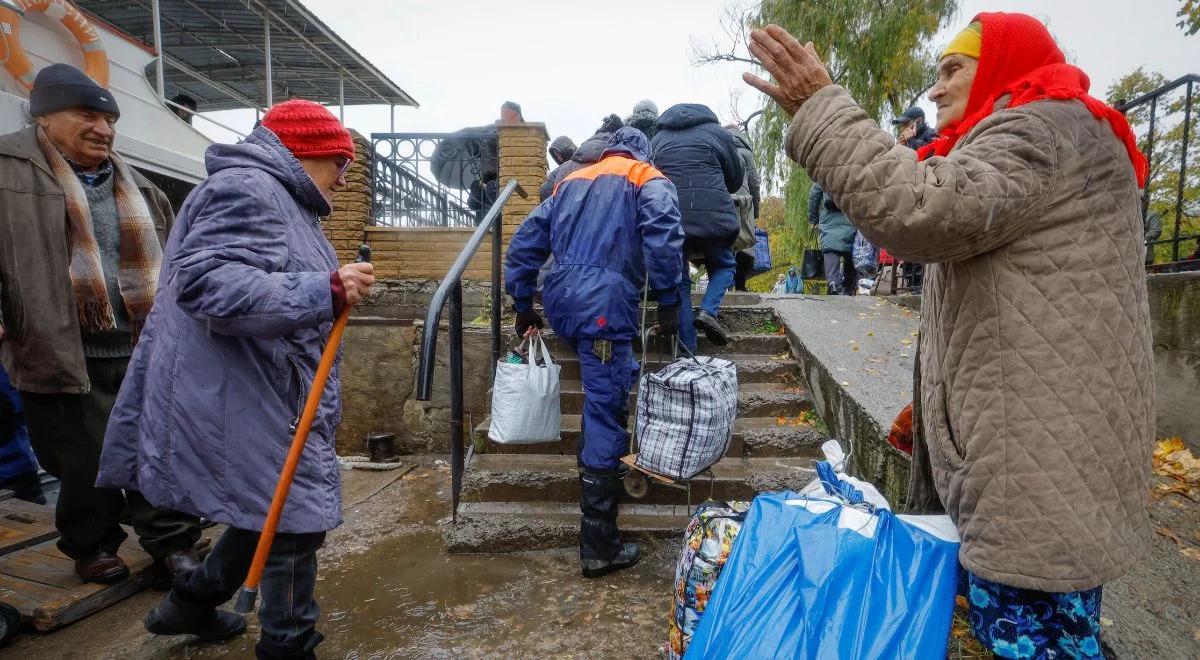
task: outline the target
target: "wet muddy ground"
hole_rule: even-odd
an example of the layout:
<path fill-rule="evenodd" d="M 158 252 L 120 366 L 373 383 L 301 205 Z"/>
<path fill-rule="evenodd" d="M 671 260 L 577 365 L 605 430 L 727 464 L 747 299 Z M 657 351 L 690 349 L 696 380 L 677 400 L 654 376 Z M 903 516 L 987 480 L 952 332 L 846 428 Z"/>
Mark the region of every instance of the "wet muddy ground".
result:
<path fill-rule="evenodd" d="M 500 555 L 446 555 L 440 531 L 449 507 L 444 497 L 450 480 L 445 466 L 429 460 L 398 477 L 395 473 L 345 472 L 345 524 L 330 535 L 321 555 L 317 596 L 323 612 L 319 629 L 326 636 L 317 657 L 350 659 L 516 657 L 656 657 L 667 636 L 674 561 L 678 553 L 674 543 L 660 543 L 638 567 L 598 581 L 579 577 L 577 552 L 571 549 Z M 257 629 L 252 616 L 248 634 L 225 644 L 199 644 L 184 638 L 156 638 L 143 631 L 141 617 L 162 595 L 146 591 L 93 616 L 48 635 L 25 634 L 0 655 L 29 660 L 63 658 L 252 658 Z"/>
<path fill-rule="evenodd" d="M 581 579 L 574 549 L 499 555 L 448 555 L 443 552 L 442 532 L 449 475 L 443 461 L 406 458 L 411 466 L 392 473 L 344 472 L 345 524 L 331 534 L 322 552 L 317 595 L 322 608 L 321 630 L 326 636 L 317 657 L 346 659 L 522 657 L 655 658 L 666 641 L 677 543 L 661 541 L 638 567 L 595 582 Z M 1189 548 L 1200 540 L 1200 507 L 1176 494 L 1152 499 L 1151 515 L 1157 530 L 1171 529 L 1178 540 L 1156 533 L 1153 550 L 1129 576 L 1106 588 L 1104 622 L 1106 640 L 1120 658 L 1200 658 L 1200 561 Z M 66 658 L 159 659 L 192 658 L 251 658 L 258 631 L 252 616 L 248 634 L 225 644 L 199 644 L 187 638 L 157 638 L 145 633 L 140 620 L 162 594 L 145 592 L 58 631 L 42 635 L 26 633 L 0 656 L 30 660 Z M 951 657 L 981 657 L 951 652 Z"/>

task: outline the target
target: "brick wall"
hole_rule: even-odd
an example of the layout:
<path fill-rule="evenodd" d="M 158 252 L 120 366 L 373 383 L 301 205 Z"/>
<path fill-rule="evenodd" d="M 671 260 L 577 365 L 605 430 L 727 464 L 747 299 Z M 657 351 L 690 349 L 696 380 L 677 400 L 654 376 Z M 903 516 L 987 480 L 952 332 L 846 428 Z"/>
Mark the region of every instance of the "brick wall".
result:
<path fill-rule="evenodd" d="M 445 275 L 473 232 L 474 228 L 398 228 L 376 227 L 370 225 L 372 194 L 370 178 L 373 154 L 369 140 L 353 131 L 357 156 L 347 173 L 347 186 L 335 196 L 332 213 L 323 223 L 324 232 L 336 249 L 340 263 L 354 260 L 360 243 L 370 244 L 377 277 L 401 279 L 439 279 Z M 521 222 L 538 205 L 538 188 L 547 175 L 546 149 L 548 137 L 544 124 L 538 122 L 499 127 L 499 185 L 501 189 L 514 177 L 528 194 L 527 200 L 514 193 L 505 206 L 503 217 L 505 246 Z M 490 242 L 485 241 L 464 275 L 465 280 L 489 281 L 491 277 Z"/>
<path fill-rule="evenodd" d="M 351 131 L 355 143 L 356 159 L 346 173 L 347 186 L 335 194 L 332 205 L 333 211 L 322 223 L 323 232 L 336 250 L 340 264 L 355 260 L 359 246 L 364 242 L 364 227 L 369 223 L 372 201 L 371 176 L 373 152 L 369 140 L 355 131 Z"/>
<path fill-rule="evenodd" d="M 538 204 L 538 188 L 545 180 L 547 173 L 547 163 L 546 152 L 548 136 L 544 123 L 524 123 L 515 125 L 499 127 L 499 188 L 503 188 L 514 177 L 529 196 L 525 200 L 515 193 L 505 206 L 503 215 L 504 229 L 503 233 L 505 248 L 511 236 L 524 219 Z"/>
<path fill-rule="evenodd" d="M 446 274 L 472 234 L 475 228 L 410 228 L 366 227 L 366 243 L 372 247 L 376 278 L 419 279 L 440 279 Z M 485 240 L 464 275 L 464 280 L 491 281 L 491 242 Z"/>

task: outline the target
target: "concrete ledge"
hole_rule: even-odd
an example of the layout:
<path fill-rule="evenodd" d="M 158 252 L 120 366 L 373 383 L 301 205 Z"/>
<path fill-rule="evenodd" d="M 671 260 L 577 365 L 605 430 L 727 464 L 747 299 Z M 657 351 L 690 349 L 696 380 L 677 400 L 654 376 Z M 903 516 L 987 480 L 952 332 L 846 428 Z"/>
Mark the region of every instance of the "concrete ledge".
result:
<path fill-rule="evenodd" d="M 876 484 L 896 509 L 902 510 L 907 493 L 909 458 L 886 443 L 886 436 L 896 415 L 912 400 L 913 380 L 917 342 L 918 318 L 915 313 L 876 297 L 814 296 L 765 296 L 786 327 L 787 337 L 798 359 L 801 373 L 819 414 L 828 426 L 833 437 L 839 439 L 850 453 L 850 472 Z"/>

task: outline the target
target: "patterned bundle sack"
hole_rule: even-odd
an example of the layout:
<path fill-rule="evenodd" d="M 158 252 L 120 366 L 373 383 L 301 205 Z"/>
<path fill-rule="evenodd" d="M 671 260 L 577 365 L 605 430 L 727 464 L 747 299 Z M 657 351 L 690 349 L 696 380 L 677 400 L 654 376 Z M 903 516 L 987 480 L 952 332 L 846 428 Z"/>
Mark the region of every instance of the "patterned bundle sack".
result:
<path fill-rule="evenodd" d="M 689 479 L 714 464 L 724 456 L 732 437 L 737 409 L 737 378 L 735 365 L 729 361 L 713 357 L 702 356 L 678 359 L 656 373 L 644 375 L 639 386 L 636 426 L 637 466 L 647 471 L 677 480 Z"/>
<path fill-rule="evenodd" d="M 710 501 L 701 505 L 693 515 L 683 536 L 684 545 L 675 573 L 675 601 L 667 653 L 672 660 L 677 660 L 683 656 L 704 611 L 719 575 L 727 560 L 750 506 L 749 502 L 718 502 Z"/>

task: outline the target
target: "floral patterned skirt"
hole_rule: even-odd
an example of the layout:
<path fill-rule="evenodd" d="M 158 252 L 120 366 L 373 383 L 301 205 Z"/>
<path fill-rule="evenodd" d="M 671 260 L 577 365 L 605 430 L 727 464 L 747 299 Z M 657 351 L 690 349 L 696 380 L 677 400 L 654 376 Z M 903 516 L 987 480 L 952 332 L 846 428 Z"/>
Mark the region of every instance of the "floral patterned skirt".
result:
<path fill-rule="evenodd" d="M 1103 659 L 1100 641 L 1100 619 L 1102 587 L 1083 591 L 1052 593 L 1012 587 L 985 580 L 969 573 L 966 578 L 970 608 L 969 618 L 973 632 L 982 645 L 1000 658 L 1027 659 L 1053 659 L 1068 658 Z"/>

